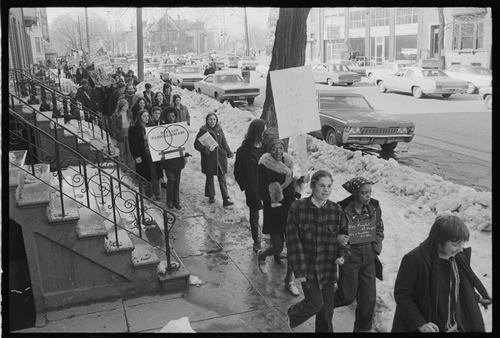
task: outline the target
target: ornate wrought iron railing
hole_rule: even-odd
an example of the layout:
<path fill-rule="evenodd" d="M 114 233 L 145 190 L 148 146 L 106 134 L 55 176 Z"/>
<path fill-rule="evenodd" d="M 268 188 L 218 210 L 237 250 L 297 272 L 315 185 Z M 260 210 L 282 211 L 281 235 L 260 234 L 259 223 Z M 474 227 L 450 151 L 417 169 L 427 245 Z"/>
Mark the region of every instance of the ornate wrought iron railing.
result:
<path fill-rule="evenodd" d="M 9 107 L 9 150 L 14 146 L 22 142 L 28 146 L 27 167 L 19 167 L 11 161 L 10 164 L 36 177 L 36 163 L 44 163 L 55 165 L 56 169 L 52 172 L 52 176 L 57 178 L 57 186 L 50 185 L 59 192 L 62 211 L 62 216 L 66 215 L 65 204 L 68 199 L 86 207 L 93 212 L 103 217 L 114 224 L 115 246 L 119 248 L 118 230 L 123 229 L 129 234 L 151 245 L 165 254 L 168 269 L 171 269 L 171 260 L 169 234 L 176 220 L 175 215 L 156 202 L 144 195 L 141 182 L 146 180 L 130 169 L 123 169 L 124 165 L 103 153 L 103 161 L 94 163 L 76 149 L 58 139 L 58 121 L 50 120 L 52 126 L 44 127 L 37 125 L 37 118 L 33 116 L 33 123 Z M 141 225 L 150 226 L 155 222 L 159 225 L 163 224 L 165 248 L 156 245 L 144 237 Z M 133 225 L 138 230 L 131 230 L 119 224 L 119 214 L 133 220 Z M 71 185 L 78 194 L 84 195 L 82 199 L 64 193 L 63 184 Z M 99 201 L 100 207 L 105 208 L 109 211 L 104 214 L 92 207 L 91 199 Z M 47 143 L 56 150 L 53 154 L 44 150 L 45 146 L 40 146 L 41 141 Z M 14 98 L 25 104 L 23 100 L 10 93 L 10 103 L 14 103 Z M 139 192 L 135 187 L 136 178 L 139 182 Z M 62 152 L 72 156 L 60 157 Z M 33 109 L 33 115 L 41 113 Z M 51 133 L 52 128 L 55 133 L 53 137 Z"/>
<path fill-rule="evenodd" d="M 106 144 L 109 153 L 111 150 L 108 120 L 105 119 L 96 112 L 88 108 L 83 106 L 75 99 L 57 89 L 52 87 L 39 78 L 35 76 L 25 69 L 10 69 L 11 77 L 13 80 L 13 90 L 18 97 L 23 96 L 22 93 L 28 94 L 29 98 L 25 101 L 32 102 L 31 99 L 36 98 L 41 104 L 50 92 L 52 103 L 52 111 L 54 118 L 63 117 L 65 123 L 70 123 L 68 122 L 73 119 L 78 120 L 77 127 L 83 139 L 84 133 L 84 125 L 90 132 L 90 137 L 95 138 L 100 137 Z M 82 121 L 82 115 L 90 117 L 86 120 Z M 62 113 L 60 110 L 62 105 Z M 40 91 L 38 94 L 38 87 Z"/>

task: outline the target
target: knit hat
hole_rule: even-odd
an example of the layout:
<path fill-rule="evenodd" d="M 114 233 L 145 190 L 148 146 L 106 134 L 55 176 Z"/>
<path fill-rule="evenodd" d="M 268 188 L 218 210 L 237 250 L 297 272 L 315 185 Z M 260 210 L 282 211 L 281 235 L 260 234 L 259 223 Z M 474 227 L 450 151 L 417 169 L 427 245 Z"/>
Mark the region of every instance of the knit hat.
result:
<path fill-rule="evenodd" d="M 279 133 L 277 128 L 276 127 L 272 127 L 272 128 L 265 129 L 262 135 L 263 141 L 268 151 L 275 145 L 279 143 L 283 144 L 284 146 L 284 142 L 279 138 Z"/>
<path fill-rule="evenodd" d="M 342 187 L 348 191 L 349 193 L 353 194 L 360 188 L 364 185 L 367 184 L 374 184 L 363 177 L 355 177 L 348 181 L 343 184 Z"/>

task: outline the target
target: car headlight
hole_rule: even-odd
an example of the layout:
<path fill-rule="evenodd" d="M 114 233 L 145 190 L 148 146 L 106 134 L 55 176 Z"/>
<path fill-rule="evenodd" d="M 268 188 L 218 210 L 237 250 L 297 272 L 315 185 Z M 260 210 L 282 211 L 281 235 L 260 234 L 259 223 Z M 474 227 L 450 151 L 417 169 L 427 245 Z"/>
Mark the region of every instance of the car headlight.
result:
<path fill-rule="evenodd" d="M 350 127 L 348 132 L 350 133 L 348 134 L 361 134 L 362 129 L 360 128 L 362 127 Z"/>
<path fill-rule="evenodd" d="M 399 127 L 397 131 L 397 133 L 401 134 L 405 134 L 408 133 L 408 128 L 406 127 Z"/>
<path fill-rule="evenodd" d="M 442 85 L 436 85 L 436 89 L 442 89 Z"/>
<path fill-rule="evenodd" d="M 463 84 L 462 89 L 468 89 L 468 85 L 464 85 Z"/>

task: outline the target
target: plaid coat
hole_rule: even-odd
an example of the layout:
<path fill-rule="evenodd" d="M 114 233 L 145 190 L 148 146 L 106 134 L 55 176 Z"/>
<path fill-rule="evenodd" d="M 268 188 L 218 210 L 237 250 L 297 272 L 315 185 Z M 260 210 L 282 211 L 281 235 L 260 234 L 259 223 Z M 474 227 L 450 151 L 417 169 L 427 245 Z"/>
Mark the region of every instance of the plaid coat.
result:
<path fill-rule="evenodd" d="M 306 284 L 311 283 L 314 278 L 315 271 L 318 278 L 318 286 L 321 290 L 323 285 L 327 283 L 336 281 L 336 274 L 337 268 L 335 264 L 336 259 L 342 257 L 347 261 L 350 251 L 349 246 L 342 246 L 337 243 L 337 236 L 340 234 L 348 235 L 348 230 L 346 218 L 343 211 L 339 205 L 329 200 L 320 208 L 316 207 L 311 200 L 313 196 L 294 201 L 288 214 L 288 218 L 286 230 L 287 254 L 289 262 L 296 278 L 306 277 Z"/>

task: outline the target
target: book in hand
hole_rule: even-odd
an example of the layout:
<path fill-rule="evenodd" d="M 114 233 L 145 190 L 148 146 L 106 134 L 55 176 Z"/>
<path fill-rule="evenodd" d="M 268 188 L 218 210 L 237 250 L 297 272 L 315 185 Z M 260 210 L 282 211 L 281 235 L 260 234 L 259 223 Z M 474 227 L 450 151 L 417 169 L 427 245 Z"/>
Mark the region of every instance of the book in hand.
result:
<path fill-rule="evenodd" d="M 209 132 L 207 132 L 200 136 L 199 139 L 200 143 L 205 146 L 209 146 L 211 150 L 218 146 L 218 144 L 215 139 L 211 136 Z"/>

